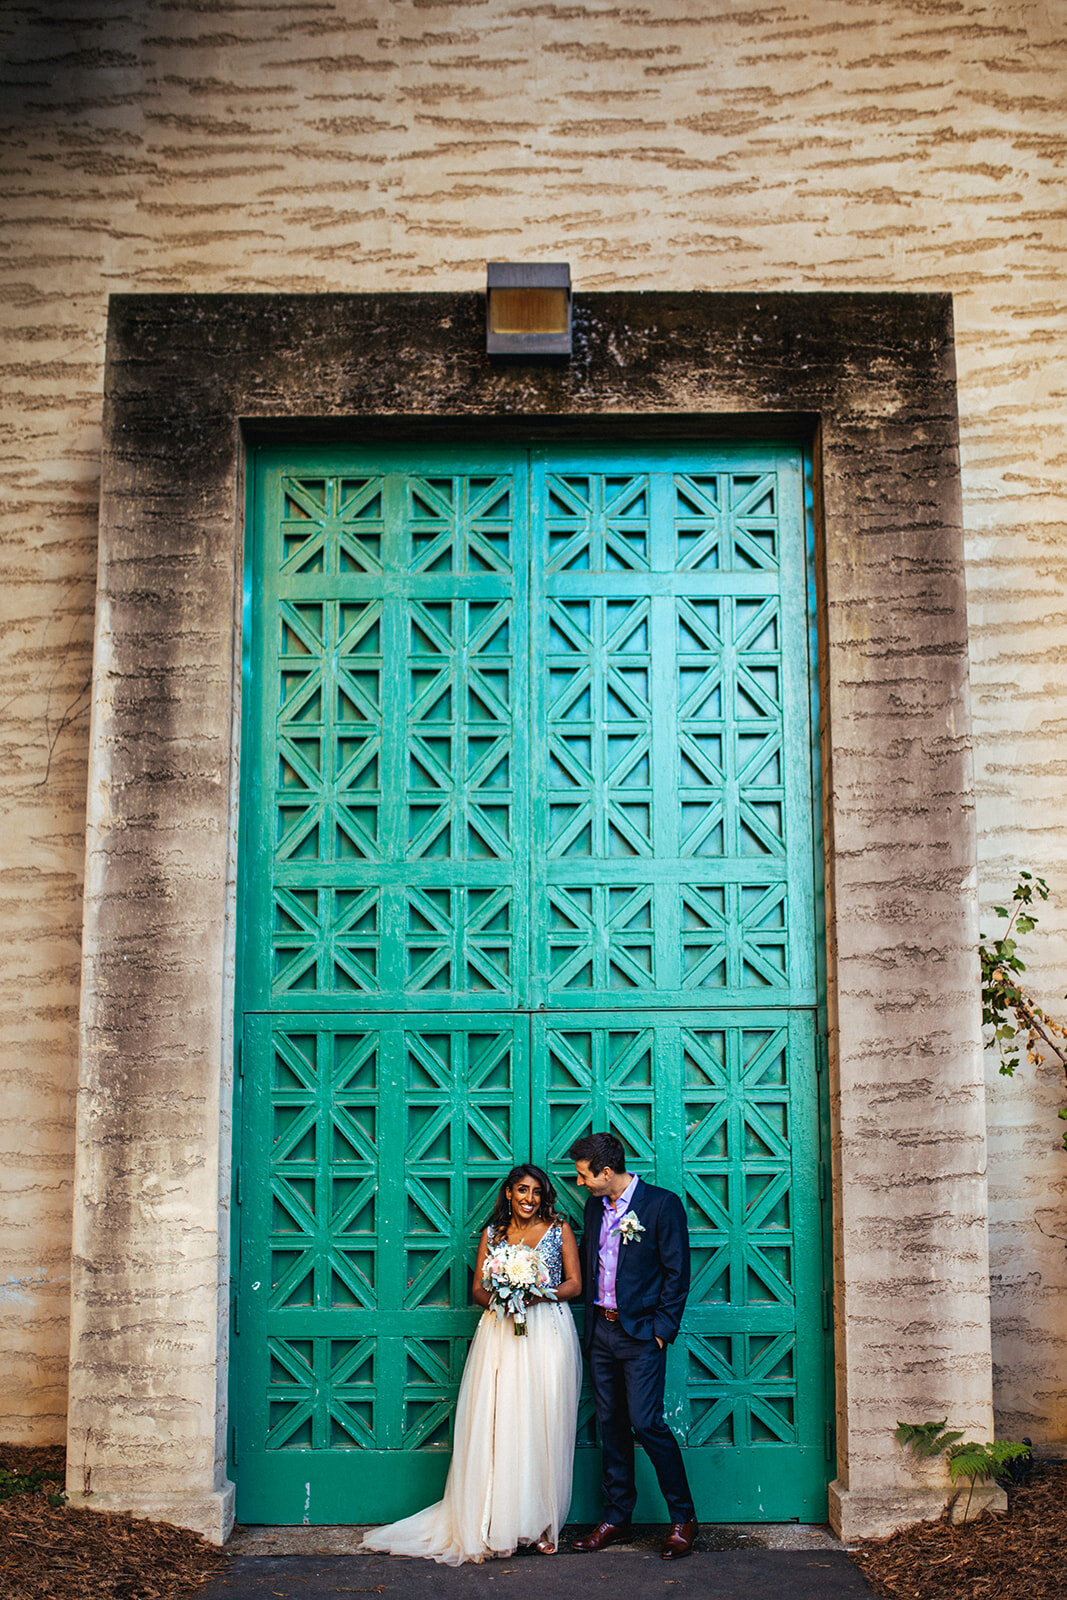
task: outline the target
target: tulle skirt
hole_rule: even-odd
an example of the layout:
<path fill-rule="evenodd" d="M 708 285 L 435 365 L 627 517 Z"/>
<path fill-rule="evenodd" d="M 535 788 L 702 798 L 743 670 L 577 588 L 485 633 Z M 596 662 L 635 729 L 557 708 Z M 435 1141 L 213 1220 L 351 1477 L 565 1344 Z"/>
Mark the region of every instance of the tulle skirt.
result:
<path fill-rule="evenodd" d="M 570 1503 L 581 1358 L 573 1317 L 567 1305 L 541 1301 L 529 1307 L 526 1337 L 515 1336 L 512 1321 L 487 1310 L 478 1323 L 465 1366 L 456 1411 L 453 1455 L 442 1500 L 403 1520 L 368 1531 L 363 1549 L 426 1558 L 453 1566 L 513 1554 L 518 1546 L 543 1540 L 555 1546 Z"/>

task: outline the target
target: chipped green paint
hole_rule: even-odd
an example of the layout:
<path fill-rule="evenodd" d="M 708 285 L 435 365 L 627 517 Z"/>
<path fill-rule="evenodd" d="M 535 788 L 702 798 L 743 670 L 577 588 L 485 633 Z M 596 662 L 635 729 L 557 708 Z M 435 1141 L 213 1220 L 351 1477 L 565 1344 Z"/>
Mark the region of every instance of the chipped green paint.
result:
<path fill-rule="evenodd" d="M 247 1521 L 364 1521 L 396 1516 L 436 1495 L 447 1465 L 451 1411 L 472 1325 L 468 1271 L 493 1192 L 508 1164 L 529 1154 L 550 1165 L 576 1215 L 567 1147 L 591 1123 L 616 1129 L 642 1173 L 687 1195 L 695 1273 L 684 1335 L 671 1354 L 669 1416 L 685 1443 L 702 1518 L 727 1520 L 824 1517 L 827 1437 L 815 1024 L 817 998 L 807 579 L 801 458 L 790 449 L 650 446 L 637 450 L 490 447 L 263 452 L 256 461 L 246 650 L 242 870 L 239 1272 L 233 1368 L 238 1516 Z M 588 1402 L 583 1403 L 574 1514 L 595 1510 L 596 1457 Z M 642 1515 L 660 1515 L 648 1482 Z"/>

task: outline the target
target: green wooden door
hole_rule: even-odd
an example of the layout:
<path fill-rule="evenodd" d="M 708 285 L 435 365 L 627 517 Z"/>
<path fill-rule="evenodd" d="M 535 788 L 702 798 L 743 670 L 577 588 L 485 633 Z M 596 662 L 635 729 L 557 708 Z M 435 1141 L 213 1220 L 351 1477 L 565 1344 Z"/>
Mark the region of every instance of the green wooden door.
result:
<path fill-rule="evenodd" d="M 577 1216 L 568 1144 L 592 1124 L 617 1130 L 640 1172 L 687 1195 L 695 1276 L 683 1337 L 670 1353 L 669 1416 L 685 1445 L 701 1517 L 709 1520 L 823 1518 L 829 1471 L 821 1213 L 808 583 L 801 460 L 794 450 L 655 446 L 627 449 L 410 448 L 264 451 L 256 460 L 250 520 L 242 772 L 240 1011 L 232 1455 L 242 1521 L 370 1521 L 397 1516 L 437 1496 L 447 1467 L 451 1412 L 471 1330 L 470 1266 L 492 1193 L 509 1164 L 530 1155 L 552 1169 Z M 588 1399 L 580 1421 L 574 1515 L 597 1510 L 595 1442 Z M 650 1481 L 640 1514 L 663 1515 Z"/>

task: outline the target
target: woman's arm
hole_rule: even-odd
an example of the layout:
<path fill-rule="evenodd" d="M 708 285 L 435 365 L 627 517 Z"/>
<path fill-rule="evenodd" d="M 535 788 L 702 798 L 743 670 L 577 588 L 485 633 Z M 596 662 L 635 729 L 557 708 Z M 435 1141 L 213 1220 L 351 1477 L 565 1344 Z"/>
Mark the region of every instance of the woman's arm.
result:
<path fill-rule="evenodd" d="M 582 1283 L 580 1262 L 577 1242 L 570 1224 L 565 1221 L 561 1225 L 561 1233 L 563 1268 L 564 1277 L 556 1291 L 556 1300 L 565 1301 L 573 1299 L 581 1295 Z"/>
<path fill-rule="evenodd" d="M 475 1304 L 488 1308 L 490 1301 L 489 1292 L 482 1286 L 482 1275 L 488 1248 L 488 1227 L 482 1231 L 479 1244 L 473 1278 L 472 1297 Z"/>

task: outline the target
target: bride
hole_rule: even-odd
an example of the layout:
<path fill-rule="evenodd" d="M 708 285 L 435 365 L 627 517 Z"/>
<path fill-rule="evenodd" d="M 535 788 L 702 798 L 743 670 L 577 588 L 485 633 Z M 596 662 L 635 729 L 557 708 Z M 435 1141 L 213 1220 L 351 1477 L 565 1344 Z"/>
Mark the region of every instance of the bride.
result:
<path fill-rule="evenodd" d="M 457 1404 L 453 1453 L 442 1500 L 407 1518 L 367 1532 L 362 1549 L 429 1558 L 452 1566 L 512 1554 L 519 1545 L 534 1544 L 545 1554 L 554 1553 L 570 1501 L 581 1358 L 572 1313 L 564 1303 L 581 1294 L 581 1278 L 577 1245 L 571 1226 L 555 1214 L 556 1193 L 546 1173 L 533 1164 L 516 1166 L 501 1185 L 494 1212 L 480 1239 L 474 1275 L 473 1299 L 486 1309 L 477 1326 L 465 1366 Z M 539 1255 L 554 1297 L 535 1300 L 526 1308 L 526 1336 L 518 1338 L 512 1316 L 498 1317 L 482 1279 L 489 1251 L 503 1243 L 528 1246 Z"/>

